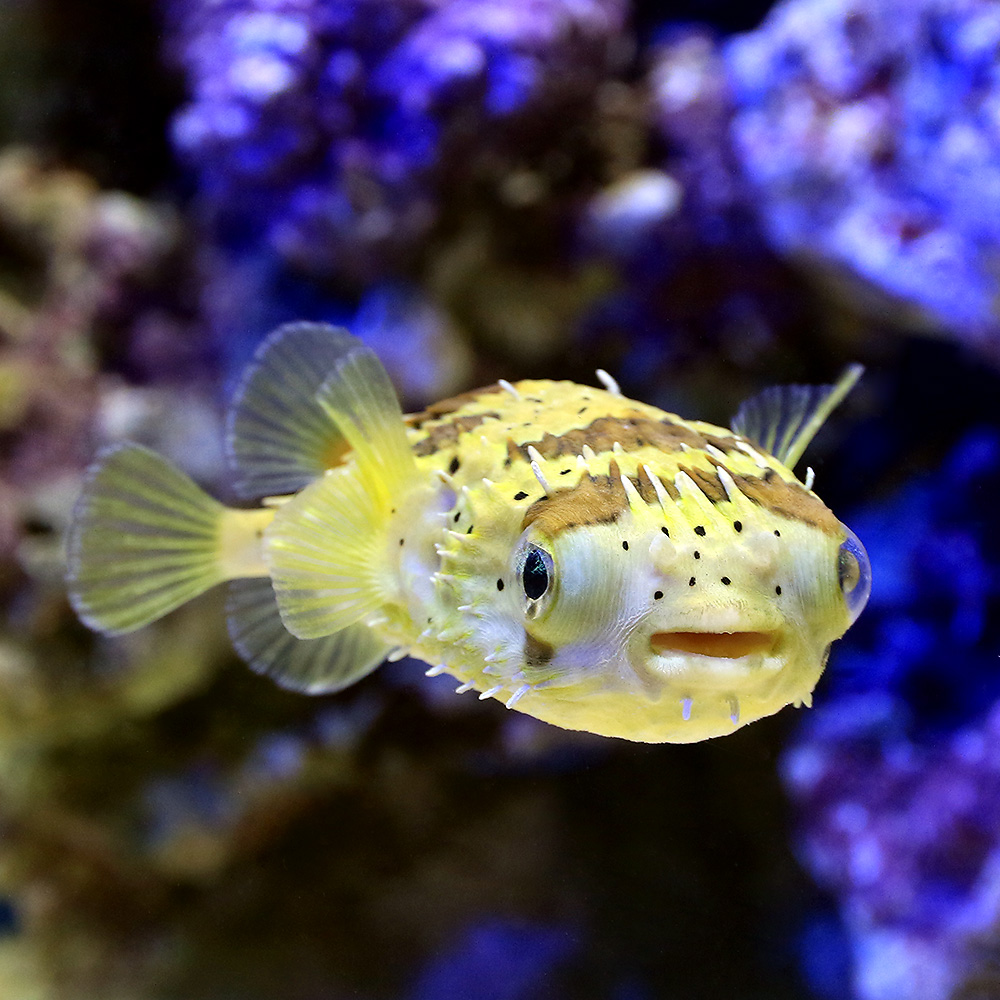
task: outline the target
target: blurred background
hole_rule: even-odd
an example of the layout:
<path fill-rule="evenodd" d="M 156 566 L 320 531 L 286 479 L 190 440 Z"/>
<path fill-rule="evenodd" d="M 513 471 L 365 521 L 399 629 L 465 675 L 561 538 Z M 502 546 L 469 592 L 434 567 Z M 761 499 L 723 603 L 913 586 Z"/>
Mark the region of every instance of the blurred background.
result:
<path fill-rule="evenodd" d="M 993 0 L 124 0 L 0 0 L 0 998 L 24 1000 L 977 1000 L 1000 996 L 1000 9 Z M 210 594 L 143 632 L 108 641 L 75 622 L 62 587 L 64 529 L 86 465 L 98 446 L 125 436 L 162 450 L 225 500 L 220 414 L 241 366 L 272 325 L 297 317 L 345 323 L 380 353 L 409 409 L 502 376 L 592 379 L 596 366 L 612 371 L 628 394 L 689 417 L 725 423 L 742 398 L 773 382 L 830 382 L 849 361 L 865 363 L 868 374 L 809 451 L 819 493 L 868 545 L 876 580 L 869 609 L 834 651 L 810 712 L 789 710 L 718 740 L 691 746 L 644 746 L 562 732 L 424 677 L 418 662 L 394 663 L 338 697 L 299 698 L 250 673 L 229 649 L 219 594 Z"/>

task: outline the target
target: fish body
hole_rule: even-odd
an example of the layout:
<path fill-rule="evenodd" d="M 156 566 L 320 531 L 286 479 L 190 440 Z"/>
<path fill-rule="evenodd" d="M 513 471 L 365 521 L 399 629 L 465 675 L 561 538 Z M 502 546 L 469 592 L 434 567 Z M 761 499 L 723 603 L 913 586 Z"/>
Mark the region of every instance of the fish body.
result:
<path fill-rule="evenodd" d="M 769 390 L 742 410 L 734 430 L 685 419 L 624 397 L 606 376 L 604 389 L 544 379 L 488 386 L 403 417 L 381 365 L 359 341 L 331 328 L 301 323 L 272 334 L 245 378 L 230 415 L 229 447 L 244 495 L 271 495 L 257 511 L 224 509 L 156 455 L 134 446 L 120 447 L 96 463 L 80 500 L 70 541 L 70 594 L 84 621 L 106 632 L 138 627 L 215 582 L 232 580 L 228 623 L 236 646 L 255 668 L 300 691 L 329 691 L 354 682 L 389 656 L 414 655 L 471 689 L 557 726 L 647 742 L 690 742 L 727 733 L 790 704 L 808 703 L 832 643 L 847 630 L 866 600 L 871 577 L 862 545 L 785 463 L 762 448 L 763 439 L 792 464 L 848 384 L 818 389 Z"/>

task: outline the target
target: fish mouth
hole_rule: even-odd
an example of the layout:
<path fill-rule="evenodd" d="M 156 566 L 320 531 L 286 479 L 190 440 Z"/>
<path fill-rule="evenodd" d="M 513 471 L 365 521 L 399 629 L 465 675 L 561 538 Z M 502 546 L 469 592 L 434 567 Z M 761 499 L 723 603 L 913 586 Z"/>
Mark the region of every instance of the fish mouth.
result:
<path fill-rule="evenodd" d="M 679 653 L 692 654 L 716 658 L 737 659 L 753 654 L 770 652 L 776 642 L 778 633 L 769 631 L 723 632 L 674 631 L 653 633 L 650 638 L 650 646 L 655 654 Z"/>

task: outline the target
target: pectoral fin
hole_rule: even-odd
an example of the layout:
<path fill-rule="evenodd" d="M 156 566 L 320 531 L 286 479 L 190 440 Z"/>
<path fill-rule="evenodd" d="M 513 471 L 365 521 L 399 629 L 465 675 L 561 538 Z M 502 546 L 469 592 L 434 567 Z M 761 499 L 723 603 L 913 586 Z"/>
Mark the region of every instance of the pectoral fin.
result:
<path fill-rule="evenodd" d="M 406 437 L 401 410 L 386 372 L 375 355 L 358 340 L 338 361 L 316 396 L 319 403 L 352 447 L 352 461 L 347 465 L 328 472 L 281 507 L 265 536 L 265 552 L 283 622 L 292 635 L 305 639 L 318 638 L 352 625 L 390 600 L 394 590 L 386 568 L 386 536 L 389 520 L 417 479 L 416 465 Z"/>

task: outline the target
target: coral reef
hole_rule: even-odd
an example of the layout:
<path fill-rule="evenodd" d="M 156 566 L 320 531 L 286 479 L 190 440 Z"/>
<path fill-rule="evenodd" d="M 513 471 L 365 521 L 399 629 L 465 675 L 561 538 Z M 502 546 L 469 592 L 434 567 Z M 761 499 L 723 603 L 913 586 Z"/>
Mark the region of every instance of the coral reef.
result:
<path fill-rule="evenodd" d="M 269 245 L 304 271 L 323 277 L 353 274 L 368 279 L 396 271 L 441 222 L 443 193 L 451 185 L 491 184 L 508 204 L 525 205 L 552 197 L 549 184 L 572 169 L 568 156 L 548 166 L 550 178 L 536 169 L 559 148 L 558 134 L 532 152 L 521 140 L 588 99 L 611 65 L 626 6 L 619 0 L 589 0 L 572 6 L 553 0 L 520 0 L 515 5 L 486 0 L 426 0 L 258 3 L 219 5 L 191 0 L 175 0 L 170 6 L 175 57 L 187 74 L 191 99 L 175 117 L 172 132 L 176 147 L 195 171 L 205 207 L 223 240 L 253 240 Z M 511 159 L 533 155 L 542 162 L 518 164 Z"/>
<path fill-rule="evenodd" d="M 0 614 L 0 995 L 41 1000 L 422 1000 L 449 996 L 498 1000 L 701 998 L 970 1000 L 999 993 L 1000 755 L 1000 537 L 990 501 L 1000 488 L 996 305 L 1000 151 L 995 126 L 1000 18 L 988 0 L 785 0 L 763 3 L 567 0 L 149 0 L 108 22 L 97 0 L 14 0 L 0 48 Z M 611 369 L 630 393 L 683 413 L 724 422 L 742 397 L 772 381 L 829 381 L 848 359 L 869 363 L 869 375 L 813 452 L 821 492 L 869 545 L 876 579 L 870 607 L 833 656 L 812 715 L 771 719 L 714 745 L 640 748 L 564 733 L 467 698 L 403 660 L 334 699 L 293 697 L 235 663 L 216 594 L 131 637 L 96 638 L 71 617 L 62 583 L 61 535 L 86 462 L 100 444 L 126 435 L 158 448 L 225 495 L 219 404 L 261 335 L 296 317 L 345 323 L 374 345 L 410 407 L 502 376 L 591 379 L 594 366 Z M 909 338 L 913 329 L 947 332 L 951 344 Z"/>
<path fill-rule="evenodd" d="M 1000 641 L 1000 530 L 981 500 L 1000 487 L 1000 427 L 988 425 L 965 432 L 939 467 L 898 487 L 891 496 L 856 513 L 851 522 L 867 538 L 877 585 L 860 629 L 837 658 L 828 689 L 783 762 L 786 779 L 802 823 L 804 860 L 812 872 L 838 898 L 853 957 L 854 994 L 861 1000 L 946 1000 L 982 971 L 985 951 L 1000 925 L 1000 897 L 996 875 L 1000 861 L 1000 758 L 995 751 L 1000 715 L 1000 683 L 995 664 Z"/>
<path fill-rule="evenodd" d="M 995 49 L 1000 27 L 993 4 L 925 0 L 919 3 L 856 3 L 851 0 L 788 0 L 773 11 L 760 29 L 727 44 L 725 56 L 735 104 L 731 138 L 750 187 L 760 198 L 768 235 L 780 252 L 801 256 L 870 284 L 898 303 L 926 313 L 934 323 L 996 346 L 996 296 L 998 171 L 1000 149 L 993 125 Z"/>

